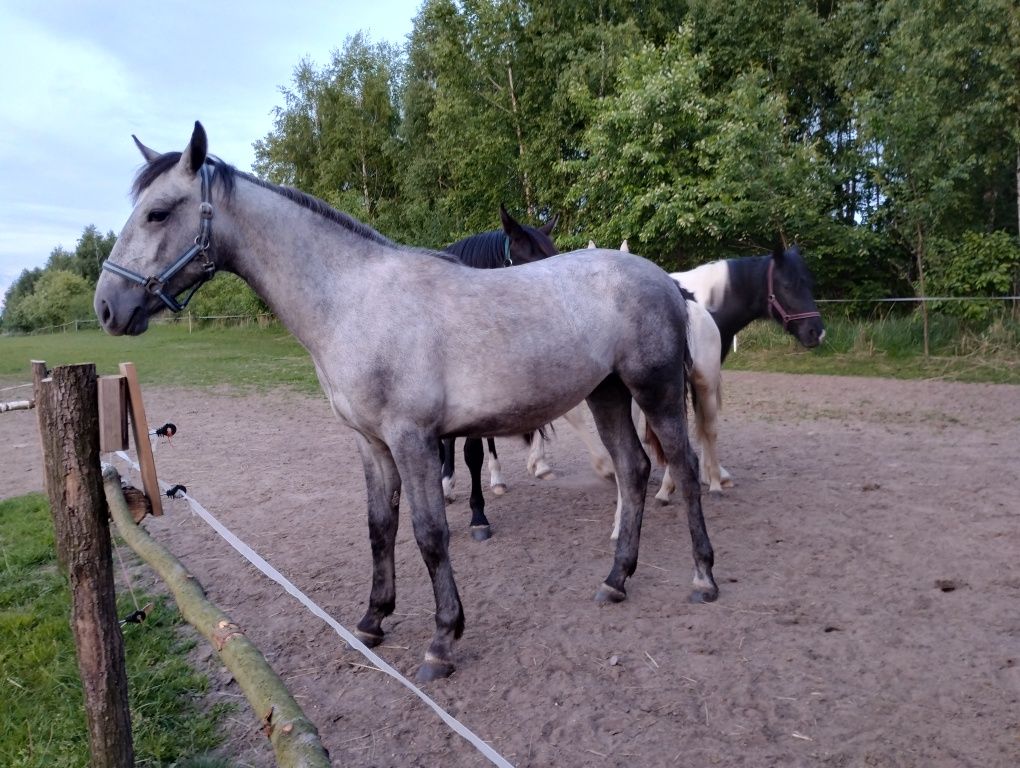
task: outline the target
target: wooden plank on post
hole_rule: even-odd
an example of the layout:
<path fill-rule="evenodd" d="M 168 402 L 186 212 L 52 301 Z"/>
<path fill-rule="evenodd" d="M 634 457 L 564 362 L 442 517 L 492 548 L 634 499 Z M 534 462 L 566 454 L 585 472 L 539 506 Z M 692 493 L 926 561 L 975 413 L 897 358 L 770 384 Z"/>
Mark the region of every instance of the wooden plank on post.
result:
<path fill-rule="evenodd" d="M 100 436 L 100 451 L 104 453 L 127 450 L 128 444 L 127 389 L 126 377 L 122 376 L 101 376 L 98 380 L 98 393 Z"/>
<path fill-rule="evenodd" d="M 50 378 L 40 379 L 35 392 L 45 467 L 45 479 L 53 519 L 58 557 L 68 576 L 71 593 L 71 624 L 75 637 L 79 671 L 83 685 L 92 767 L 125 768 L 134 764 L 123 642 L 116 611 L 112 557 L 107 505 L 104 497 L 100 464 L 96 372 L 93 364 L 56 367 Z"/>
<path fill-rule="evenodd" d="M 126 362 L 119 365 L 121 374 L 126 378 L 133 436 L 144 490 L 151 504 L 153 517 L 163 515 L 160 491 L 148 431 L 148 424 L 146 418 L 136 369 L 133 363 Z"/>

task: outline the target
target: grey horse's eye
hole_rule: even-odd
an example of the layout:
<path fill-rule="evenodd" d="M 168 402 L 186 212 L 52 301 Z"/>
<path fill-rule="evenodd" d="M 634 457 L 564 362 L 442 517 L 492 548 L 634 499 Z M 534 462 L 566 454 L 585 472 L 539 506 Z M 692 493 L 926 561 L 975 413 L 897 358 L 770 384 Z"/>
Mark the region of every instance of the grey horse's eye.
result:
<path fill-rule="evenodd" d="M 148 214 L 147 221 L 150 222 L 163 222 L 170 216 L 170 212 L 165 210 L 153 210 Z"/>

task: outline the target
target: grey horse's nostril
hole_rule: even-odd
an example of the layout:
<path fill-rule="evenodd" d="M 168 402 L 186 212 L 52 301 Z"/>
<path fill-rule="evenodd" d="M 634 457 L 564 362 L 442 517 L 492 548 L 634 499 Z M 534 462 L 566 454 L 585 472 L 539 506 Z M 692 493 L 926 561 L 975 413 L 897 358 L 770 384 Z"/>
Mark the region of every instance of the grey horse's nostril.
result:
<path fill-rule="evenodd" d="M 105 300 L 100 300 L 100 321 L 103 326 L 108 326 L 111 322 L 113 313 L 109 305 Z"/>

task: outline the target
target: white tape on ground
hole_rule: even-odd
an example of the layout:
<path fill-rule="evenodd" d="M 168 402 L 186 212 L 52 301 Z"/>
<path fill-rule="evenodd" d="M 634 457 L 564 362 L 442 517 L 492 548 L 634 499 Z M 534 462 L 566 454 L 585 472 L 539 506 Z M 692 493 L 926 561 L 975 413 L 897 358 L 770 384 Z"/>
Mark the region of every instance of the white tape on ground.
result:
<path fill-rule="evenodd" d="M 424 702 L 453 730 L 470 743 L 492 763 L 503 768 L 514 768 L 511 764 L 484 741 L 442 708 L 427 695 L 381 658 L 313 601 L 251 548 L 238 538 L 191 496 L 185 492 L 184 497 L 189 503 L 193 511 L 198 515 L 238 552 L 246 559 L 266 575 L 281 586 L 333 629 L 348 645 L 356 650 L 381 670 L 395 679 Z M 119 451 L 115 454 L 138 471 L 139 467 L 125 452 Z M 160 485 L 165 488 L 171 487 L 160 480 Z"/>

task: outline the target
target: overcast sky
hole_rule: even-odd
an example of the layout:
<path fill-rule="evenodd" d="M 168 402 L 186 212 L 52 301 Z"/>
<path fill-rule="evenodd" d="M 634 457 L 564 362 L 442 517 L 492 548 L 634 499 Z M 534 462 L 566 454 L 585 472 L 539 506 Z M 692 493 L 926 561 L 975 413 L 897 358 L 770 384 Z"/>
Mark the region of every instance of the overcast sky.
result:
<path fill-rule="evenodd" d="M 279 87 L 291 85 L 293 71 L 303 57 L 322 67 L 348 37 L 363 29 L 373 41 L 404 43 L 422 0 L 249 0 L 245 2 L 46 0 L 0 0 L 0 298 L 23 269 L 42 266 L 56 245 L 72 250 L 85 225 L 119 233 L 130 212 L 128 189 L 141 160 L 130 135 L 159 151 L 183 150 L 195 120 L 201 120 L 209 135 L 210 151 L 243 170 L 250 170 L 254 157 L 252 144 L 272 130 L 272 109 L 282 104 Z"/>

